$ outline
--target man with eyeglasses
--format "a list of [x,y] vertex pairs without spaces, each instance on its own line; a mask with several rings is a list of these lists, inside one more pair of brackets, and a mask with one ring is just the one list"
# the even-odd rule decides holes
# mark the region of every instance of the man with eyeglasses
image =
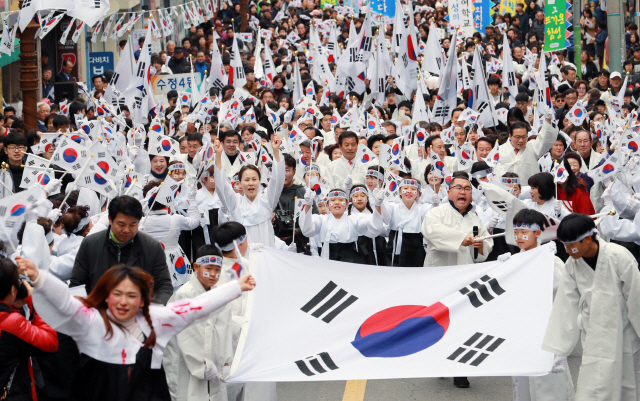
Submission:
[[564,91],[565,99],[565,103],[563,107],[556,110],[556,119],[559,120],[564,110],[571,110],[576,103],[578,99],[578,94],[577,90],[573,89],[569,89]]
[[4,151],[8,158],[9,170],[13,184],[13,193],[21,192],[25,189],[20,187],[20,182],[21,184],[24,169],[23,164],[24,155],[27,149],[27,141],[24,135],[12,132],[4,137]]
[[[473,210],[472,199],[472,185],[467,172],[453,172],[448,195],[449,201],[431,209],[426,214],[421,227],[421,231],[427,242],[427,252],[424,262],[424,267],[439,266],[453,266],[484,262],[493,249],[493,239],[487,239],[475,242],[474,238],[483,237],[489,234],[483,222]],[[453,384],[460,388],[469,388],[469,382],[466,377],[455,377]],[[477,229],[477,235],[473,234]]]
[[[585,173],[592,169],[600,164],[603,158],[602,154],[599,153],[592,150],[593,140],[591,133],[585,130],[581,130],[576,133],[575,140],[577,152],[582,159],[582,164],[579,172]],[[604,201],[601,195],[604,191],[604,184],[601,182],[597,182],[590,188],[590,197],[595,210],[601,210],[604,205]]]
[[522,182],[527,182],[532,175],[539,172],[538,159],[551,149],[555,142],[558,134],[558,130],[557,125],[553,122],[554,118],[554,110],[548,107],[545,110],[545,121],[536,139],[528,142],[528,126],[523,122],[518,122],[514,123],[510,126],[509,141],[499,147],[499,161],[495,168],[494,175],[500,177],[508,172],[512,172],[516,173]]

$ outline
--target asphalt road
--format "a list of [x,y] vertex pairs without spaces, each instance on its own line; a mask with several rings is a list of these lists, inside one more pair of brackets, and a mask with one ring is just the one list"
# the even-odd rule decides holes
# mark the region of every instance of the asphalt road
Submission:
[[[454,387],[450,378],[435,378],[419,379],[373,380],[347,383],[343,381],[323,382],[310,382],[278,383],[277,394],[279,401],[385,401],[393,400],[408,401],[513,401],[512,384],[511,377],[479,377],[470,379],[471,387],[467,389],[459,389]],[[581,350],[580,344],[569,359],[569,365],[574,382],[576,385],[581,359]]]

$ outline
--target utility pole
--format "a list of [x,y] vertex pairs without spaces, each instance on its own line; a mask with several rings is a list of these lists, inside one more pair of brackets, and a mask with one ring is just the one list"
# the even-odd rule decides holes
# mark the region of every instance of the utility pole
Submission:
[[626,48],[624,34],[624,22],[622,4],[622,0],[614,0],[607,3],[607,23],[609,43],[609,69],[611,72],[615,71],[622,72],[622,61],[623,55],[626,55]]
[[[23,107],[24,132],[28,132],[31,129],[37,129],[37,109],[39,82],[36,51],[36,41],[34,37],[39,26],[32,18],[24,32],[21,32],[20,51],[21,66],[20,71],[20,89],[22,93]],[[20,8],[22,8],[23,0],[20,0]]]

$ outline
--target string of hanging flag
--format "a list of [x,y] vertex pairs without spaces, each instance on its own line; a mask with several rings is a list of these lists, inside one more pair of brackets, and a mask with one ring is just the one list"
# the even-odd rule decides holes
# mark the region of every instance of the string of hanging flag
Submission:
[[[22,9],[0,13],[3,31],[0,46],[0,53],[11,54],[14,50],[14,42],[18,27],[22,33],[33,18],[39,27],[34,37],[42,39],[55,28],[65,15],[71,16],[72,20],[61,36],[60,43],[64,44],[73,29],[72,40],[76,44],[85,26],[92,29],[90,43],[96,43],[99,36],[101,42],[105,42],[109,39],[115,40],[121,37],[135,25],[141,18],[145,17],[149,19],[153,36],[157,39],[170,36],[174,26],[172,15],[181,18],[192,26],[200,25],[213,17],[218,8],[217,0],[195,0],[184,4],[151,10],[119,12],[106,15],[109,9],[109,0],[95,0],[94,7],[87,7],[83,5],[70,5],[70,7],[57,7],[45,6],[39,2],[25,0]],[[158,16],[160,23],[156,23],[154,13]],[[126,16],[130,18],[125,24]],[[102,28],[102,35],[99,35]]]

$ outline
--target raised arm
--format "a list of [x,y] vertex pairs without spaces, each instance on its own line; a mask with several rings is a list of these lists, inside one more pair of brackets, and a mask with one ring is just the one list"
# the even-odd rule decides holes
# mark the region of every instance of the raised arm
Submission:
[[186,217],[178,214],[175,215],[178,219],[179,230],[192,230],[200,226],[200,213],[198,210],[198,206],[196,198],[197,194],[197,190],[194,185],[189,194],[188,202],[189,202],[188,214]]
[[221,161],[222,155],[222,145],[217,139],[215,145],[216,159],[216,166],[214,169],[214,175],[216,187],[216,192],[223,206],[232,216],[237,206],[236,194],[226,174],[222,169]]
[[[284,162],[279,156],[275,158],[277,162],[273,165],[273,173],[270,181],[265,191],[266,199],[271,210],[273,211],[277,205],[284,186],[285,176],[286,167]],[[274,143],[273,147],[274,151],[274,158],[276,153],[279,155],[277,135],[274,135]]]
[[68,286],[46,271],[41,271],[37,269],[31,260],[20,257],[15,257],[21,273],[25,274],[32,280],[34,288],[32,297],[34,306],[43,320],[55,330],[68,335],[75,339],[80,338],[86,334],[86,328],[94,316],[98,312],[94,309],[86,307],[77,299],[70,294]]
[[536,155],[536,159],[538,159],[551,149],[557,138],[558,134],[558,129],[556,125],[552,123],[552,120],[550,119],[551,115],[548,116],[545,110],[545,120],[539,134],[536,139],[528,143],[527,147],[531,146]]

